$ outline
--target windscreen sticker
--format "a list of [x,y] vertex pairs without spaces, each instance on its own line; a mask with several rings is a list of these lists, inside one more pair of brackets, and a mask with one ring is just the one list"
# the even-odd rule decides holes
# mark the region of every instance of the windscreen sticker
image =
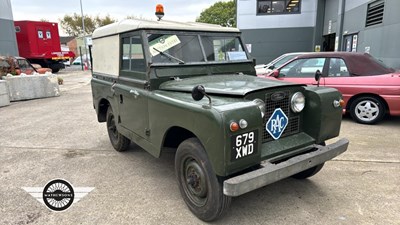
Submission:
[[159,51],[163,52],[181,43],[177,35],[164,35],[154,40],[149,43],[150,48],[150,52],[152,56],[155,56],[161,53]]
[[228,59],[232,61],[239,60],[246,60],[247,58],[246,53],[243,51],[229,51],[231,52],[227,52],[228,58]]

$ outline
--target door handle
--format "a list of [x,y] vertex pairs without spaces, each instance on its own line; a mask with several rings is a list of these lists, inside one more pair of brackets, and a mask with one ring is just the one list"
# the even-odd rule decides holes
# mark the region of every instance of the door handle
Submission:
[[115,94],[115,89],[114,88],[116,84],[116,82],[114,82],[111,86],[110,90],[111,88],[111,92],[114,96]]
[[136,90],[130,90],[130,92],[129,93],[133,95],[135,99],[139,96],[139,92]]

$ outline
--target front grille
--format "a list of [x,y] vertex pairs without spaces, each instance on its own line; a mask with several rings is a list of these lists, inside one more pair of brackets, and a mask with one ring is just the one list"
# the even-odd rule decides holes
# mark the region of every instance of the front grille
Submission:
[[299,133],[300,131],[300,116],[298,115],[292,115],[295,114],[290,111],[290,98],[291,94],[289,90],[284,92],[285,97],[283,99],[276,101],[271,100],[271,95],[275,93],[274,92],[265,94],[265,98],[266,108],[265,115],[264,119],[263,136],[262,142],[266,142],[274,140],[270,134],[266,131],[266,124],[268,120],[269,119],[276,108],[281,108],[288,118],[289,119],[288,124],[284,132],[282,133],[281,138],[284,137],[294,134]]

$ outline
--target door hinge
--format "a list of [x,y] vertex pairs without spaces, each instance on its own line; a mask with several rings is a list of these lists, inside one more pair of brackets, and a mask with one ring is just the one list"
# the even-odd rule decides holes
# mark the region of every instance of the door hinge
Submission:
[[150,136],[150,129],[146,128],[145,131],[146,136]]
[[150,82],[146,82],[144,85],[144,89],[146,90],[150,90]]

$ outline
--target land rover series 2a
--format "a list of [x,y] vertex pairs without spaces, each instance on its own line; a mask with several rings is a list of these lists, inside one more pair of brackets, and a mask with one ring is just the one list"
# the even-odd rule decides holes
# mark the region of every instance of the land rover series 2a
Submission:
[[232,197],[241,195],[256,189],[291,176],[300,179],[310,177],[319,171],[326,162],[347,150],[348,140],[344,138],[325,146],[325,141],[339,135],[342,116],[341,95],[336,89],[263,79],[256,76],[253,62],[241,39],[239,29],[199,23],[184,23],[167,21],[124,20],[96,29],[93,34],[93,46],[92,50],[93,70],[91,85],[94,105],[99,122],[105,122],[112,146],[118,151],[125,151],[133,142],[157,158],[166,147],[175,149],[175,170],[181,194],[189,209],[199,218],[205,221],[211,221],[222,215],[229,205]]

